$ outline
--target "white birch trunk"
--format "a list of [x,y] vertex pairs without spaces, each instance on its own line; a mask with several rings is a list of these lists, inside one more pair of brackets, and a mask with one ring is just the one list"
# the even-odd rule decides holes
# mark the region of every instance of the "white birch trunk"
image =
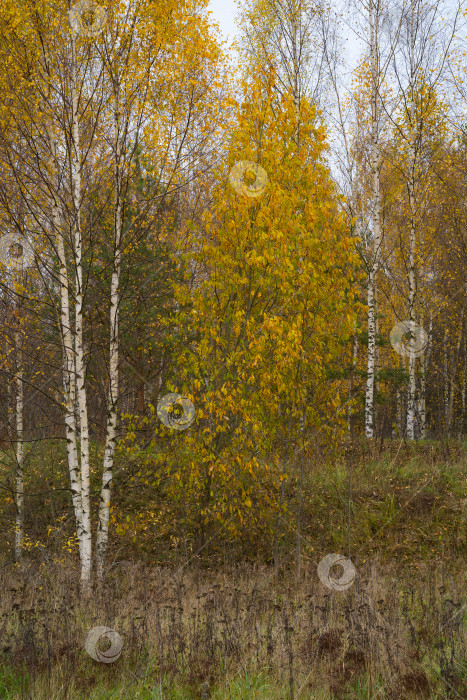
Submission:
[[119,314],[120,296],[119,285],[120,281],[122,230],[123,223],[122,216],[122,149],[120,128],[119,103],[117,91],[115,118],[115,222],[113,266],[111,282],[110,315],[109,370],[109,385],[107,415],[106,439],[99,509],[99,518],[96,545],[96,571],[98,580],[102,580],[104,573],[105,561],[108,538],[108,528],[110,512],[110,505],[117,423],[117,403],[119,390],[118,377],[119,347]]
[[65,404],[65,413],[64,417],[67,451],[67,457],[73,506],[75,515],[77,534],[81,560],[83,537],[82,511],[81,496],[81,479],[77,448],[77,437],[75,419],[75,405],[76,387],[74,363],[73,340],[70,315],[69,294],[69,286],[63,237],[60,230],[60,215],[58,207],[54,202],[53,213],[59,263],[60,305],[61,336],[63,351],[63,380]]
[[409,272],[409,308],[410,330],[409,380],[408,387],[407,412],[407,437],[410,441],[415,439],[415,410],[416,388],[416,358],[414,350],[415,340],[415,257],[415,227],[411,224],[410,235],[410,249]]
[[397,414],[396,418],[398,435],[400,438],[403,434],[404,429],[403,422],[403,396],[400,387],[397,391],[396,406],[396,410]]
[[428,337],[428,345],[426,351],[422,357],[422,366],[420,386],[420,437],[425,440],[427,436],[426,425],[426,375],[428,367],[432,343],[432,318],[430,318]]
[[459,439],[461,439],[463,435],[465,421],[466,409],[466,395],[467,373],[467,328],[464,326],[463,358],[463,372],[461,394],[461,413],[459,427]]
[[15,419],[14,402],[15,390],[15,386],[14,371],[12,371],[11,376],[7,383],[7,398],[8,406],[7,404],[8,439],[11,445],[14,441],[15,427],[14,429]]
[[[70,298],[70,286],[67,268],[65,247],[63,233],[63,215],[59,200],[60,183],[59,178],[60,165],[58,156],[59,150],[57,142],[50,124],[46,122],[46,131],[55,171],[55,178],[52,187],[53,196],[52,209],[52,237],[55,238],[59,265],[60,311],[60,330],[63,360],[63,386],[65,403],[64,410],[64,418],[67,453],[67,460],[80,556],[80,562],[82,558],[83,530],[82,519],[81,484],[81,477],[77,446],[77,438],[75,417],[76,383],[74,352],[74,342],[71,315]],[[43,54],[43,65],[44,75],[48,75],[47,63]],[[48,88],[48,96],[50,100],[52,89],[50,82]],[[45,105],[44,113],[48,112]]]
[[72,182],[74,206],[74,214],[73,227],[75,248],[74,252],[75,276],[75,371],[78,403],[79,407],[80,437],[81,489],[82,523],[81,580],[83,589],[87,589],[90,585],[92,569],[92,543],[90,501],[89,450],[89,436],[83,341],[83,281],[81,215],[81,158],[79,130],[78,97],[76,83],[76,66],[75,37],[73,31],[71,35],[72,51],[72,74],[71,81],[72,103]]
[[376,394],[378,394],[380,387],[380,382],[378,377],[380,354],[380,349],[377,341],[379,333],[379,320],[378,315],[379,303],[378,298],[379,296],[378,291],[377,278],[375,275],[374,301],[375,311],[375,384]]
[[375,310],[374,295],[375,273],[373,265],[369,272],[367,298],[368,310],[368,347],[367,378],[365,404],[365,433],[367,438],[372,438],[374,433],[373,410],[374,412],[374,388],[375,366]]
[[415,304],[416,288],[415,265],[416,232],[415,215],[415,183],[416,149],[415,108],[414,92],[415,88],[414,47],[414,12],[412,3],[411,12],[410,37],[410,63],[411,67],[410,80],[410,131],[408,187],[410,230],[409,249],[409,310],[410,330],[409,375],[407,405],[407,437],[410,441],[415,439],[416,362],[415,351]]
[[353,395],[354,381],[355,371],[357,363],[358,349],[358,339],[357,332],[355,326],[354,332],[352,350],[352,358],[350,380],[349,384],[348,401],[349,402],[348,409],[348,436],[350,440],[352,436],[352,407],[351,402]]
[[379,100],[379,81],[378,31],[379,17],[375,3],[371,1],[369,7],[370,17],[370,61],[372,80],[371,107],[371,159],[372,181],[373,211],[373,233],[374,239],[371,253],[367,295],[368,311],[368,345],[367,378],[365,405],[365,433],[367,438],[372,438],[374,434],[374,401],[376,358],[376,319],[377,313],[376,302],[377,275],[379,267],[381,243],[381,206],[380,183],[379,124],[380,119]]
[[[15,476],[16,478],[15,499],[16,503],[15,542],[15,561],[18,562],[22,559],[22,545],[24,537],[24,451],[23,439],[24,437],[23,424],[23,369],[22,342],[20,329],[17,327],[15,334],[16,362],[16,458]],[[16,321],[19,325],[19,312]],[[19,311],[19,301],[16,309]]]

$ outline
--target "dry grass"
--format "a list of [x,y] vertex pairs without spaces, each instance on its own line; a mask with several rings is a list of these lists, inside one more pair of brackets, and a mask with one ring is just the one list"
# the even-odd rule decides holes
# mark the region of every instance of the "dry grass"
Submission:
[[[467,694],[461,659],[465,658],[465,631],[461,581],[456,582],[442,569],[436,571],[428,565],[418,578],[406,581],[374,561],[360,569],[353,586],[345,592],[330,591],[320,583],[314,568],[307,566],[299,583],[286,571],[276,580],[271,569],[263,566],[243,566],[228,570],[209,571],[198,566],[174,576],[171,570],[122,561],[111,573],[105,587],[88,600],[80,600],[75,570],[61,567],[31,567],[22,573],[2,572],[0,579],[1,592],[2,661],[12,671],[10,690],[3,678],[4,698],[64,699],[69,698],[209,698],[250,697],[317,698],[461,698]],[[106,625],[118,631],[124,641],[122,656],[112,664],[98,664],[84,650],[84,637],[94,625]],[[258,678],[266,672],[268,694],[263,696]]]
[[[293,473],[284,497],[291,517],[284,517],[279,551],[282,564],[278,577],[268,563],[272,558],[272,543],[247,530],[234,542],[221,530],[198,557],[188,548],[147,532],[135,538],[111,536],[107,583],[88,600],[80,598],[76,547],[66,545],[73,533],[71,509],[67,494],[59,491],[53,497],[28,497],[26,531],[32,541],[41,543],[26,552],[22,570],[11,562],[13,510],[10,502],[0,503],[0,528],[7,534],[0,543],[0,573],[0,699],[14,700],[104,700],[123,699],[186,700],[200,698],[240,700],[368,699],[461,698],[467,697],[465,638],[466,444],[449,448],[439,443],[391,445],[385,453],[369,452],[366,443],[355,447],[354,454],[330,463],[316,459],[307,466],[303,488],[301,578],[296,578],[296,522],[298,482]],[[352,558],[358,573],[353,585],[344,592],[331,591],[320,582],[315,567],[328,552],[348,552],[348,470],[353,471],[350,514]],[[99,624],[117,630],[125,643],[120,658],[112,664],[94,662],[84,649],[85,634]],[[27,491],[40,492],[45,478],[54,489],[66,482],[56,454],[29,467]],[[134,491],[115,480],[114,501],[119,512],[132,515],[145,511]],[[44,533],[58,522],[64,523],[49,539]]]

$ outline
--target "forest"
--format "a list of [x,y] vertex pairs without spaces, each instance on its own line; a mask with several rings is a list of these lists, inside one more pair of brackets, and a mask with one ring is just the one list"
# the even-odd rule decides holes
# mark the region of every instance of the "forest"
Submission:
[[[237,0],[237,37],[228,49],[206,0],[3,0],[0,9],[0,615],[0,699],[219,699],[461,698],[467,696],[466,527],[467,497],[467,4],[457,0]],[[358,39],[359,53],[353,66],[345,39]]]

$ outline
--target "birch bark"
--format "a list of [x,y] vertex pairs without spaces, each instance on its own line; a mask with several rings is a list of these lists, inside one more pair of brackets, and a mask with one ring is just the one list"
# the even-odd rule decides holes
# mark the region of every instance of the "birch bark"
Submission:
[[432,345],[432,317],[430,317],[428,336],[428,344],[425,352],[422,357],[422,364],[420,384],[420,435],[421,439],[426,439],[427,435],[426,424],[426,375],[429,364]]
[[64,418],[67,453],[67,459],[79,547],[81,561],[83,539],[82,531],[81,478],[77,447],[77,435],[75,417],[76,383],[74,360],[74,342],[72,328],[70,301],[70,285],[67,267],[65,245],[63,233],[63,217],[58,195],[60,186],[59,177],[59,166],[57,144],[49,126],[47,135],[55,171],[55,180],[52,192],[52,239],[55,239],[59,268],[58,278],[60,293],[60,331],[63,361],[63,387],[65,403],[64,410]]
[[467,374],[467,324],[465,324],[464,331],[463,354],[463,371],[462,378],[461,401],[461,412],[459,426],[459,432],[458,436],[461,440],[463,433],[465,420],[466,410],[466,396]]
[[23,367],[22,344],[20,324],[20,298],[18,295],[18,301],[16,307],[16,320],[15,338],[16,360],[16,405],[15,409],[16,423],[16,464],[15,468],[16,486],[15,493],[16,491],[15,554],[15,561],[18,562],[22,559],[22,547],[24,536],[24,462],[23,405]]
[[380,261],[381,239],[381,208],[380,175],[381,162],[379,138],[380,122],[380,85],[379,62],[378,33],[380,18],[379,4],[371,0],[369,4],[371,91],[371,159],[373,211],[373,244],[370,255],[367,297],[368,311],[368,344],[367,377],[365,404],[365,433],[367,438],[372,438],[374,434],[374,401],[376,358],[376,297],[377,277]]
[[351,402],[353,398],[355,372],[357,364],[358,352],[358,339],[356,327],[355,328],[353,337],[352,350],[352,355],[350,377],[348,399],[348,436],[350,440],[352,437],[352,407]]
[[102,580],[104,574],[105,560],[108,538],[108,528],[110,513],[110,505],[117,422],[117,403],[119,391],[118,363],[119,359],[119,316],[120,294],[119,290],[122,249],[121,251],[123,218],[122,214],[122,139],[120,117],[119,91],[117,86],[116,105],[114,116],[115,134],[115,167],[114,171],[115,189],[114,255],[111,283],[110,316],[109,369],[109,384],[107,418],[106,439],[99,509],[99,518],[96,545],[96,571],[98,580]]
[[409,358],[409,375],[407,405],[407,437],[410,441],[415,439],[415,405],[416,383],[415,330],[415,306],[416,288],[415,265],[416,237],[415,208],[415,183],[416,149],[415,100],[415,53],[414,4],[412,0],[411,4],[410,27],[410,110],[409,174],[408,178],[409,218],[410,233],[409,244],[409,309],[410,331]]
[[76,38],[73,31],[71,37],[72,54],[71,75],[72,121],[72,166],[71,171],[74,209],[73,216],[75,281],[75,371],[78,403],[79,407],[80,437],[81,489],[82,524],[81,579],[83,590],[90,585],[92,569],[92,552],[90,498],[89,453],[89,434],[83,340],[83,276],[82,253],[81,208],[81,158],[79,124],[79,111],[76,70]]

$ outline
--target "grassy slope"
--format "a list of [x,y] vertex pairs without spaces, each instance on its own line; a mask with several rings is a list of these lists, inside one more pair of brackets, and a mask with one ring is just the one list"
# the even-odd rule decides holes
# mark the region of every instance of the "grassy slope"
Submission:
[[[0,527],[9,533],[2,543],[4,563],[0,576],[3,651],[0,655],[0,698],[254,698],[289,698],[293,686],[293,698],[462,697],[467,693],[465,675],[465,577],[467,449],[459,444],[447,454],[438,444],[397,445],[376,458],[358,446],[352,458],[351,553],[358,575],[354,585],[346,592],[329,591],[316,576],[316,564],[327,552],[347,552],[348,469],[344,462],[308,464],[305,477],[302,528],[303,565],[301,582],[296,582],[293,518],[284,533],[281,549],[284,568],[278,580],[263,562],[248,566],[232,544],[214,545],[202,565],[193,561],[174,579],[167,567],[155,565],[171,560],[183,561],[183,555],[160,541],[143,548],[129,536],[113,540],[110,561],[114,561],[107,589],[87,603],[79,601],[76,586],[76,556],[72,541],[67,552],[63,547],[72,535],[67,494],[30,499],[26,528],[31,542],[47,546],[30,546],[28,574],[17,571],[10,562],[12,503],[3,502],[0,511]],[[82,649],[87,630],[98,623],[119,629],[125,642],[122,657],[113,664],[96,664]],[[45,454],[28,466],[28,491],[42,492],[47,481],[52,489],[67,483],[58,455]],[[118,492],[118,483],[114,493],[120,508],[131,514],[132,494]],[[297,483],[292,478],[286,497],[292,514],[297,513]],[[64,528],[46,537],[47,528],[63,517]],[[258,542],[248,552],[260,551]]]

